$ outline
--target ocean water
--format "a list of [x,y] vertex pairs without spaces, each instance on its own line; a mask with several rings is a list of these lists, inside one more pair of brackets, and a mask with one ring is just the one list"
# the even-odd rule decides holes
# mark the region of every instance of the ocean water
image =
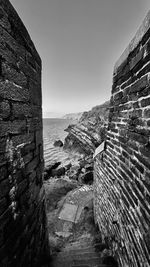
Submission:
[[77,156],[72,154],[72,153],[65,152],[62,147],[54,147],[54,145],[53,145],[55,141],[60,139],[63,142],[68,133],[64,131],[68,126],[69,124],[73,124],[76,122],[75,121],[63,119],[57,119],[59,118],[53,119],[55,118],[51,118],[47,119],[43,119],[43,129],[44,149],[44,156],[45,166],[53,165],[54,163],[59,161],[62,162],[62,167],[70,162],[75,161],[77,158]]

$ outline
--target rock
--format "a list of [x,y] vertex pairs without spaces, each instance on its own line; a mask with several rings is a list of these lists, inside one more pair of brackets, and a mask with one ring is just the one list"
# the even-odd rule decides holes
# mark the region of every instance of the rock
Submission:
[[57,169],[53,169],[51,172],[51,176],[54,177],[55,176],[59,177],[65,175],[65,167],[61,167]]
[[108,266],[112,266],[117,267],[119,266],[117,262],[113,256],[107,256],[102,259],[102,263]]
[[78,175],[74,173],[70,174],[69,175],[69,179],[74,180],[78,180]]
[[86,172],[85,168],[82,168],[81,171],[82,174]]
[[89,171],[91,172],[86,172],[83,176],[82,174],[81,180],[83,183],[88,184],[92,184],[93,182],[93,171]]
[[71,167],[71,171],[73,171],[77,172],[81,169],[79,165],[75,165]]
[[[58,208],[58,206],[57,206],[59,201],[62,200],[63,197],[65,197],[68,192],[76,188],[77,187],[77,183],[75,181],[65,180],[65,179],[60,177],[60,178],[57,179],[53,178],[48,181],[44,182],[45,194],[46,199],[47,207],[48,212]],[[60,208],[62,204],[63,204],[64,198],[62,202],[63,203],[59,203]],[[53,216],[52,219],[53,221]]]
[[72,164],[70,163],[66,165],[65,166],[66,171],[68,171],[72,166]]
[[47,180],[49,177],[47,171],[44,171],[44,180]]
[[48,178],[52,175],[52,171],[58,167],[61,163],[62,162],[57,162],[52,165],[48,166],[44,169],[44,180],[50,179]]
[[91,110],[87,112],[84,112],[81,117],[77,124],[71,125],[69,125],[67,129],[64,130],[68,132],[68,133],[67,137],[65,139],[63,148],[71,151],[78,152],[86,156],[94,153],[97,146],[105,140],[105,138],[107,130],[108,123],[109,105],[109,101],[108,101],[103,104],[95,107]]
[[93,164],[89,164],[85,165],[85,168],[86,172],[93,171]]
[[57,147],[62,147],[63,146],[63,142],[61,140],[57,140],[54,142],[54,146]]

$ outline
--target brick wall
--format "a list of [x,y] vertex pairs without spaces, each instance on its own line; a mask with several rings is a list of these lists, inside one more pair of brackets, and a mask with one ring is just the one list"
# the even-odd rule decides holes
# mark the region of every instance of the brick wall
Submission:
[[117,258],[120,266],[150,266],[150,11],[133,39],[114,67],[112,93],[110,108],[108,130],[103,154],[97,156],[95,160],[95,198],[94,202],[95,206],[95,218],[98,223],[103,237],[109,244],[111,251]]
[[42,126],[41,91],[41,60],[32,42],[26,29],[15,11],[9,1],[5,0],[0,0],[0,266],[38,266],[43,256],[47,253],[48,247],[46,227],[46,222],[44,198],[44,192],[42,184],[43,156]]

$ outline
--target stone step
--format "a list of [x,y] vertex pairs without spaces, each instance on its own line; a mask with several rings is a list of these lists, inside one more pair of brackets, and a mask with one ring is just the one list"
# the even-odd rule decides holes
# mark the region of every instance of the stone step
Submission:
[[67,253],[63,254],[65,253],[60,253],[59,257],[59,261],[64,260],[64,259],[66,260],[70,260],[68,259],[73,260],[85,260],[83,259],[90,260],[92,258],[96,258],[100,256],[95,252],[89,252],[81,253],[80,251],[80,254],[75,252],[76,253],[70,253],[72,254]]
[[92,246],[88,246],[90,247],[82,248],[83,249],[77,248],[73,249],[73,248],[69,250],[67,248],[65,251],[65,248],[62,252],[67,254],[68,255],[77,254],[86,253],[90,253],[95,252],[95,248]]
[[101,259],[98,257],[93,257],[95,258],[91,258],[85,259],[87,258],[81,259],[74,259],[73,261],[73,265],[84,265],[82,264],[86,265],[90,265],[88,266],[93,267],[97,265],[97,264],[100,265],[101,263]]
[[94,241],[92,240],[86,240],[82,239],[84,240],[79,241],[81,240],[74,242],[70,243],[70,247],[73,246],[79,247],[82,246],[87,247],[88,246],[92,246]]
[[80,251],[85,252],[87,252],[91,250],[96,251],[94,250],[102,251],[104,249],[105,245],[101,243],[91,244],[92,243],[88,244],[86,245],[88,246],[83,246],[81,249],[80,244],[77,245],[76,243],[72,243],[72,245],[67,247],[66,249],[65,247],[63,251],[66,252],[72,253],[73,251],[82,252]]
[[71,267],[73,263],[72,261],[68,261],[60,260],[62,261],[56,260],[52,262],[50,266],[51,267]]
[[[74,264],[70,266],[73,267],[91,267],[91,266],[86,264],[82,264],[78,265],[77,263],[77,265]],[[106,265],[102,264],[97,264],[99,265],[95,265],[95,267],[108,267]],[[94,267],[94,266],[93,265],[93,267]]]

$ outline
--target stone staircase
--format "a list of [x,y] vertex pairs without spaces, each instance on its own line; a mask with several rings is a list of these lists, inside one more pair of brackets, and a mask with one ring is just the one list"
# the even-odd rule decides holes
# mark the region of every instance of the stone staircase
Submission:
[[61,252],[58,253],[57,257],[53,260],[52,265],[52,267],[107,267],[106,265],[102,264],[101,253],[102,252],[98,252],[98,250],[102,245],[98,243],[93,243],[93,240],[86,238],[84,238],[77,241],[69,243],[66,247],[63,248]]

